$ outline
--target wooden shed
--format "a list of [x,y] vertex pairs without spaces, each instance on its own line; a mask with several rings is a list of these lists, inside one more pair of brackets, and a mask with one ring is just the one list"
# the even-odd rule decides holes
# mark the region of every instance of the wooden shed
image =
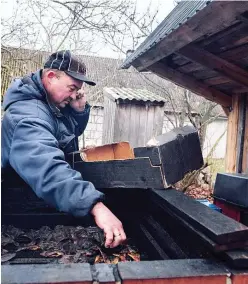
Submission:
[[170,80],[177,84],[190,90],[195,93],[221,105],[228,117],[228,127],[226,161],[226,172],[248,173],[248,1],[181,1],[156,29],[148,37],[123,63],[122,68],[133,66],[140,72],[149,70],[160,76]]
[[103,144],[122,141],[129,141],[132,147],[136,147],[145,146],[148,141],[154,136],[162,134],[165,99],[146,90],[141,90],[126,88],[103,88],[104,98],[104,110],[103,133]]

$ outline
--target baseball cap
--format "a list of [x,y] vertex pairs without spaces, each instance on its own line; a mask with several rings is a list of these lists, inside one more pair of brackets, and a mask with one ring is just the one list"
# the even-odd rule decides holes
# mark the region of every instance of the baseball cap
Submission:
[[50,55],[47,61],[45,62],[44,67],[45,68],[55,69],[60,70],[64,72],[68,75],[72,77],[77,80],[82,81],[88,84],[93,86],[97,84],[85,76],[86,74],[86,67],[84,63],[77,57],[71,54],[72,53],[68,50],[61,50],[63,51],[58,51]]

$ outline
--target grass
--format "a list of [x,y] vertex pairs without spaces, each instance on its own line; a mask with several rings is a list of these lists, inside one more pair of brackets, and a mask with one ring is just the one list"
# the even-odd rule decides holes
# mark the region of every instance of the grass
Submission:
[[214,183],[216,178],[217,173],[221,173],[225,172],[225,161],[224,157],[223,159],[216,159],[210,158],[209,157],[208,162],[210,165],[210,171],[212,178],[212,183]]

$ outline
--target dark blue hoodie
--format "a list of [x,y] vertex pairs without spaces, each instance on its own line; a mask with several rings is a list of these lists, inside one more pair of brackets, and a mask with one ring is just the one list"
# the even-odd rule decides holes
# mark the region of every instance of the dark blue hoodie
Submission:
[[103,199],[103,194],[95,189],[92,183],[83,180],[80,173],[72,169],[65,159],[64,153],[67,153],[78,150],[78,145],[77,138],[84,130],[88,122],[90,109],[88,104],[84,111],[80,113],[75,111],[68,106],[60,112],[53,104],[49,103],[47,95],[41,80],[41,74],[42,70],[38,70],[37,72],[21,79],[15,79],[8,89],[4,97],[4,108],[5,112],[2,123],[2,141],[1,145],[2,155],[2,169],[13,168],[26,183],[33,189],[37,196],[43,199],[49,204],[57,208],[58,210],[70,213],[76,216],[83,216],[87,215],[95,204]]

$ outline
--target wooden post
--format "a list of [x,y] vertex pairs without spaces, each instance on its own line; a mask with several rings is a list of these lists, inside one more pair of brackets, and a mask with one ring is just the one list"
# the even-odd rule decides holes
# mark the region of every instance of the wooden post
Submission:
[[226,172],[231,173],[236,173],[247,172],[248,166],[248,159],[247,155],[248,149],[248,133],[247,126],[248,128],[247,94],[233,94],[232,99],[232,110],[229,115],[228,118],[227,144],[225,165],[226,167]]
[[246,98],[245,119],[245,127],[244,140],[243,155],[242,172],[248,174],[248,94],[247,93]]

